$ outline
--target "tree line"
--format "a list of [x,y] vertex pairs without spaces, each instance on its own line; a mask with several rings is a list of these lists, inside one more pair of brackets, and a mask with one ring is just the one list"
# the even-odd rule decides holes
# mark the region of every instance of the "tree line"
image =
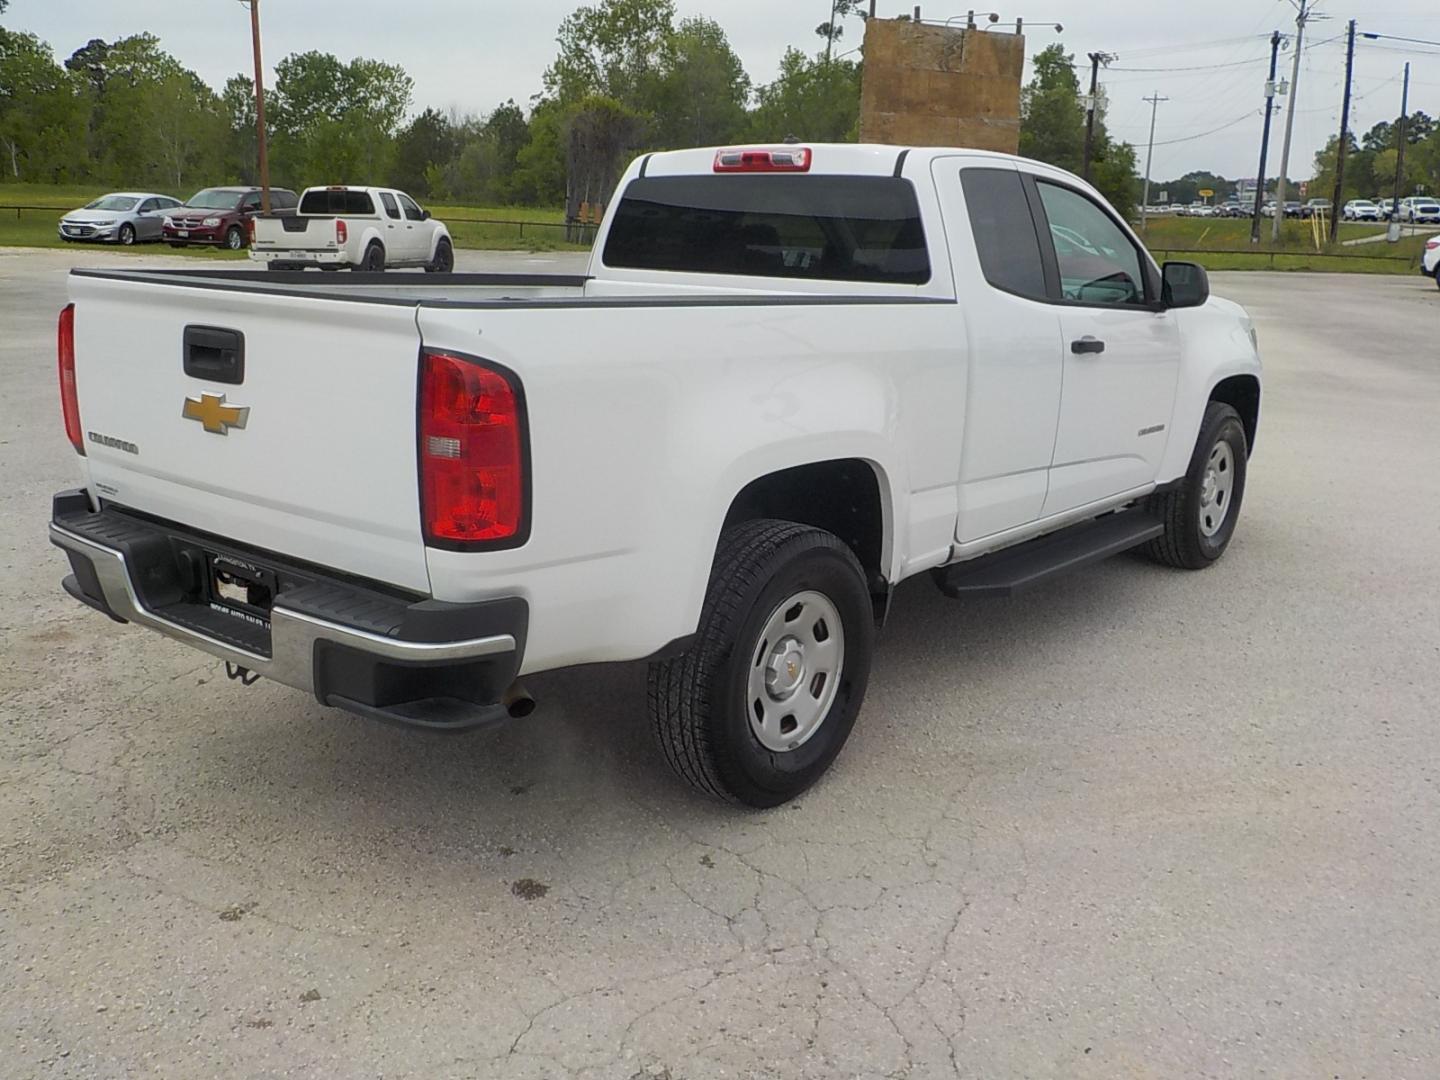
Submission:
[[[543,90],[524,106],[509,99],[483,115],[412,109],[413,81],[400,65],[366,57],[345,61],[321,50],[290,54],[275,64],[273,84],[265,88],[272,184],[289,187],[345,182],[391,183],[425,199],[479,205],[559,205],[567,195],[567,164],[577,118],[630,155],[656,149],[798,138],[816,142],[857,140],[862,59],[837,47],[849,29],[859,31],[867,5],[851,0],[814,0],[821,15],[834,16],[817,26],[818,51],[789,47],[771,81],[753,83],[719,23],[707,17],[678,18],[673,0],[602,0],[576,9],[558,28],[556,56],[543,74]],[[183,196],[202,185],[257,181],[254,88],[251,77],[237,73],[216,91],[147,32],[111,41],[93,39],[61,61],[36,35],[0,27],[0,180],[157,188]],[[1020,152],[1079,172],[1086,118],[1072,56],[1054,45],[1036,56],[1034,77],[1023,93]],[[1102,109],[1095,141],[1094,182],[1125,212],[1136,201],[1135,150],[1106,133]]]

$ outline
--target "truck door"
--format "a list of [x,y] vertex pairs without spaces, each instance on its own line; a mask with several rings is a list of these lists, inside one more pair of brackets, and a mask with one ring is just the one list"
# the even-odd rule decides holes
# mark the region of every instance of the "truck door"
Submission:
[[1081,189],[1037,175],[1030,179],[1042,224],[1042,250],[1059,291],[1058,307],[1065,341],[1063,391],[1044,515],[1062,513],[1154,483],[1166,444],[1179,367],[1179,338],[1174,314],[1154,308],[1159,282],[1147,255],[1106,208]]
[[405,224],[395,195],[388,191],[380,191],[379,197],[383,209],[381,229],[386,251],[397,254],[404,249],[400,237],[403,233]]
[[1042,515],[1054,445],[1061,391],[1062,359],[1060,312],[1048,297],[1040,237],[1018,169],[991,159],[939,158],[934,167],[950,242],[956,287],[963,306],[969,362],[960,471],[956,540],[963,544],[1030,524]]
[[429,247],[428,242],[431,231],[418,204],[402,192],[396,192],[404,217],[403,226],[395,234],[402,237],[403,251],[396,253],[396,257],[408,261],[417,261],[429,259]]

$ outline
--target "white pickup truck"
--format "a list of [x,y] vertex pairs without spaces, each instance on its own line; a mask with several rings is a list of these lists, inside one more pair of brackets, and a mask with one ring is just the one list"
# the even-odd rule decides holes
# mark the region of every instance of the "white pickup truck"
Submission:
[[267,676],[355,713],[430,729],[462,729],[533,708],[519,681],[532,672],[601,661],[650,660],[648,705],[664,756],[696,788],[754,806],[778,805],[814,783],[839,753],[862,706],[876,634],[898,582],[926,571],[954,598],[1007,594],[1092,560],[1138,546],[1170,566],[1205,569],[1222,556],[1236,529],[1260,408],[1260,367],[1252,322],[1238,305],[1210,296],[1205,271],[1189,263],[1156,265],[1123,220],[1082,180],[1044,164],[976,151],[823,144],[647,154],[629,168],[599,230],[588,274],[370,278],[343,284],[294,275],[221,271],[74,270],[59,333],[63,414],[84,486],[55,496],[50,538],[70,556],[65,588],[79,601],[223,659],[232,678]]
[[300,270],[311,266],[331,271],[347,268],[376,272],[392,267],[422,267],[428,272],[450,272],[454,265],[453,243],[447,228],[403,191],[374,187],[329,186],[308,188],[300,198],[297,212],[259,216],[251,220],[250,259],[275,270]]

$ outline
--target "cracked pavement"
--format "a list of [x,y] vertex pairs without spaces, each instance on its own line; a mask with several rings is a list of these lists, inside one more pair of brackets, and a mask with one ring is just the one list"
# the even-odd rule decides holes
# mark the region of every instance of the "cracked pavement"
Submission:
[[[56,399],[52,337],[67,266],[120,258],[91,251],[0,254],[0,712],[0,1077],[687,1078],[1431,1076],[1440,1057],[1440,798],[1434,725],[1440,688],[1440,347],[1440,296],[1422,279],[1216,274],[1216,291],[1251,307],[1269,372],[1260,439],[1237,541],[1219,568],[1189,576],[1123,557],[1016,600],[955,604],[921,578],[899,589],[855,735],[830,776],[792,806],[761,814],[703,802],[671,778],[647,739],[642,666],[595,667],[534,678],[535,716],[477,736],[436,740],[329,711],[281,686],[227,682],[220,664],[147,632],[112,625],[62,594],[63,557],[44,541],[50,495],[76,478]],[[523,257],[462,254],[464,268],[515,266]]]

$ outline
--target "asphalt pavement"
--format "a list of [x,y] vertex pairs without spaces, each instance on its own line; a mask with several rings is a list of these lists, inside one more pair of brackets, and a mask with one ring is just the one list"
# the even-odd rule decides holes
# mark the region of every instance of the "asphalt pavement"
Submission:
[[[1238,536],[1220,566],[1191,575],[1123,556],[1015,600],[949,602],[923,577],[899,589],[857,730],[830,776],[794,804],[763,814],[707,803],[669,776],[645,729],[643,666],[595,667],[534,678],[535,715],[477,736],[437,740],[324,709],[283,686],[227,682],[219,663],[140,629],[114,626],[61,593],[64,559],[45,540],[51,494],[79,476],[59,418],[53,332],[68,264],[114,261],[98,252],[0,253],[0,1018],[0,1077],[590,1078],[1121,1077],[1434,1077],[1440,1056],[1440,390],[1440,291],[1422,278],[1217,273],[1213,286],[1254,313],[1269,380]],[[573,269],[574,257],[462,254],[462,268]]]

